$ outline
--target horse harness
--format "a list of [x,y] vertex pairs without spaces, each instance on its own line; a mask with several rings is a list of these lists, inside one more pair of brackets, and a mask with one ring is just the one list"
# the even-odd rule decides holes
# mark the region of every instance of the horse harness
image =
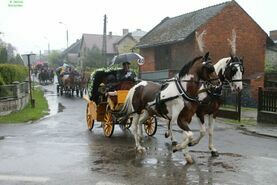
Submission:
[[[158,115],[164,118],[169,120],[170,119],[165,111],[165,103],[169,101],[173,100],[181,96],[182,96],[183,99],[187,101],[192,102],[199,104],[203,102],[198,99],[198,96],[194,97],[191,96],[187,94],[181,83],[182,82],[189,82],[200,83],[204,83],[205,89],[205,91],[209,91],[208,89],[212,88],[209,86],[208,88],[208,86],[210,83],[210,81],[217,80],[219,79],[211,79],[207,81],[202,81],[184,80],[180,80],[180,78],[178,74],[173,78],[168,80],[163,81],[162,85],[159,92],[157,93],[155,98],[155,102],[154,102],[147,107],[150,107],[156,104],[156,108],[157,112],[155,111]],[[174,81],[176,86],[179,93],[179,94],[174,96],[163,99],[161,99],[160,92],[168,87],[168,82],[170,82]]]

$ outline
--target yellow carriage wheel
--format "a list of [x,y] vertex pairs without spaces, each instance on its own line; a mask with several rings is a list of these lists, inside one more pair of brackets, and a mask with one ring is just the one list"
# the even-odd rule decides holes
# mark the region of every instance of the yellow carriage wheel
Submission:
[[103,125],[104,135],[107,137],[111,137],[113,133],[114,129],[113,117],[112,116],[111,112],[109,110],[111,109],[107,109],[104,116],[104,120]]
[[156,117],[150,117],[145,121],[144,126],[145,131],[148,136],[152,136],[156,133],[157,129],[157,121]]
[[89,130],[92,130],[94,126],[94,121],[90,105],[89,104],[88,102],[86,112],[86,116],[87,126]]

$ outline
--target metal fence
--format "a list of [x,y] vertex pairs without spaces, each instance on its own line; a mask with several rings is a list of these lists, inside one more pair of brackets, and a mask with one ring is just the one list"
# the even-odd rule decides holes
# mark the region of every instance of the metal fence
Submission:
[[276,123],[277,115],[277,89],[275,88],[264,88],[266,89],[259,88],[259,92],[258,111],[258,122]]
[[25,82],[21,83],[15,83],[8,85],[1,85],[0,88],[0,100],[12,98],[20,98],[24,96],[29,93],[29,91],[28,82]]

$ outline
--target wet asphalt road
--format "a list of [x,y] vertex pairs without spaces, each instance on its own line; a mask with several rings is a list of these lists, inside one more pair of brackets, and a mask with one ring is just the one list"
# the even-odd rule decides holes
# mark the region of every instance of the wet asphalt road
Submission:
[[[145,155],[137,154],[134,149],[134,140],[129,131],[123,131],[116,125],[112,138],[105,138],[100,123],[96,123],[92,132],[88,131],[86,127],[85,115],[86,101],[78,97],[56,96],[55,86],[46,86],[46,95],[51,110],[50,115],[37,122],[24,124],[0,125],[0,185],[33,185],[44,184],[57,185],[118,184],[160,184],[230,184],[269,185],[276,184],[277,168],[277,139],[255,135],[250,135],[232,125],[218,123],[215,128],[214,144],[220,153],[220,157],[214,158],[210,157],[207,146],[207,134],[201,141],[199,145],[190,148],[195,161],[194,165],[187,165],[181,152],[172,153],[169,140],[164,138],[165,129],[163,123],[158,126],[158,130],[154,137],[143,137],[143,145],[149,147]],[[192,128],[196,130],[198,125],[192,121]],[[176,132],[178,139],[182,134]],[[175,126],[174,131],[179,129]]]

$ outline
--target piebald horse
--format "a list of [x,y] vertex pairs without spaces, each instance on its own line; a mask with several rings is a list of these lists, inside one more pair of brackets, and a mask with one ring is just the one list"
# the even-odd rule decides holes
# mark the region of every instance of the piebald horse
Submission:
[[[209,143],[208,147],[211,152],[212,156],[218,156],[218,153],[216,149],[213,144],[213,137],[214,123],[219,111],[219,108],[222,103],[222,101],[220,97],[223,83],[227,82],[231,88],[231,90],[239,92],[243,89],[242,80],[242,76],[244,71],[243,64],[243,59],[236,56],[230,56],[232,57],[223,58],[218,61],[214,66],[216,73],[220,79],[221,83],[221,87],[214,91],[210,91],[209,88],[207,92],[205,89],[208,89],[204,86],[206,85],[202,85],[199,91],[199,99],[201,103],[198,105],[196,113],[200,127],[200,134],[198,138],[194,139],[191,136],[189,144],[187,145],[192,146],[198,144],[201,139],[205,134],[206,130],[205,123],[205,114],[208,118],[208,123]],[[178,124],[182,126],[186,132],[192,132],[187,125],[186,114],[185,110],[183,109],[180,114],[178,118]]]
[[[210,86],[218,86],[220,82],[209,57],[209,53],[206,53],[205,56],[200,56],[195,58],[184,66],[175,77],[166,81],[163,85],[149,81],[142,81],[130,89],[125,101],[125,103],[120,113],[133,118],[131,130],[135,139],[136,148],[138,152],[144,152],[145,148],[141,146],[140,142],[142,134],[142,125],[149,116],[157,115],[156,116],[165,118],[168,120],[168,124],[171,128],[172,123],[176,123],[180,112],[185,107],[190,118],[195,114],[198,102],[197,92],[203,83],[207,83]],[[181,146],[188,145],[186,143]]]

